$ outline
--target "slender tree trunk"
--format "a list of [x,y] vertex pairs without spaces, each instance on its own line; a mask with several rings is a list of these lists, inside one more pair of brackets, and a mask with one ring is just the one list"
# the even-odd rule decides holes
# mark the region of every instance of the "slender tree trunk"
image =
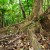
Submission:
[[5,11],[1,10],[2,13],[0,17],[0,28],[3,28],[4,26],[4,12]]
[[26,16],[24,8],[21,2],[21,0],[19,0],[19,4],[22,11],[23,17],[26,18]]
[[0,28],[2,28],[2,19],[0,15]]
[[2,29],[4,26],[4,11],[3,9],[2,16]]

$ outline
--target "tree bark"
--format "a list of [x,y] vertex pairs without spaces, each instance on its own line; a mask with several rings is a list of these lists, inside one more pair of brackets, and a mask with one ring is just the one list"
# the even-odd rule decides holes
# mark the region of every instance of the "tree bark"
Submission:
[[[34,29],[34,26],[33,26],[35,24],[31,25],[34,19],[37,19],[41,14],[38,13],[41,12],[42,10],[41,10],[41,6],[40,5],[43,5],[41,3],[42,0],[36,0],[34,1],[33,11],[30,17],[26,18],[22,23],[19,23],[20,24],[13,25],[9,27],[9,26],[2,29],[0,29],[0,33],[3,33],[4,32],[4,33],[9,31],[11,31],[15,33],[15,32],[17,33],[21,31],[24,31],[26,27],[28,28],[28,25],[29,27],[32,27],[31,29],[29,29],[28,34],[31,41],[31,43],[33,47],[35,50],[42,50],[42,49],[36,38],[35,38],[36,36],[34,31],[35,31],[35,29],[37,29],[37,27],[35,27],[35,29]],[[34,22],[36,25],[40,25],[40,23],[38,21]],[[38,26],[38,29],[40,26]],[[39,23],[37,24],[37,23]],[[31,26],[30,26],[31,25]],[[33,26],[33,27],[32,26]]]
[[5,13],[3,9],[1,9],[1,13],[3,14],[0,14],[0,28],[3,28],[4,26],[4,13]]
[[2,16],[0,14],[0,28],[2,28]]
[[19,0],[19,4],[22,11],[23,17],[26,18],[26,16],[24,8],[21,2],[21,0]]

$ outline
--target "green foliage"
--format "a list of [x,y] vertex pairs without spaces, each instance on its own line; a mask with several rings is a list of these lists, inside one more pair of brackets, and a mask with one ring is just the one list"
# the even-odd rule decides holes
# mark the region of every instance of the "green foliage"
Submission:
[[41,20],[45,18],[44,16],[40,16],[39,19]]
[[43,0],[43,9],[45,12],[48,7],[49,5],[50,7],[50,0]]
[[[21,9],[19,4],[19,0],[0,0],[0,12],[2,13],[4,10],[4,14],[3,17],[4,21],[3,22],[5,26],[10,25],[17,23],[18,23],[24,20],[24,17],[23,17]],[[26,13],[26,15],[28,15],[28,11],[27,2],[26,0],[22,0],[22,3],[25,9]],[[31,0],[31,3],[29,0],[30,7],[30,11],[32,8],[32,3],[33,5],[32,1],[34,0]],[[1,13],[1,15],[2,15],[2,14]]]
[[43,22],[45,18],[44,16],[41,16],[37,19],[41,22]]
[[[23,17],[21,9],[19,4],[19,0],[0,0],[0,15],[1,17],[3,14],[3,18],[4,22],[3,20],[4,26],[11,25],[17,23],[19,23],[24,20],[24,17]],[[32,8],[34,1],[34,0],[29,1],[31,0],[21,0],[22,3],[24,7],[26,14],[26,16],[30,15],[32,11],[32,10],[33,6]],[[47,5],[48,4],[49,5],[50,5],[50,1],[49,0],[49,4],[45,2],[47,2],[48,1],[44,1],[43,5],[43,9],[46,10],[47,8],[46,4]],[[40,17],[40,20],[44,18],[42,17]],[[30,13],[30,14],[29,15],[29,13]]]

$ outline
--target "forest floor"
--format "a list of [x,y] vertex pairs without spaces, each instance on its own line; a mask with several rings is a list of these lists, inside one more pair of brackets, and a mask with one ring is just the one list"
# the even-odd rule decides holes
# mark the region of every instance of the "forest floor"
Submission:
[[[28,34],[24,33],[19,33],[21,34],[6,34],[8,35],[4,34],[0,34],[0,50],[33,50],[35,49],[31,46],[31,42],[29,38],[28,39]],[[43,50],[50,50],[50,33],[47,32],[43,30],[43,33],[40,33],[36,34],[38,40]]]
[[[15,31],[17,31],[17,30],[15,26],[13,29],[12,28],[11,29],[9,28],[11,30],[10,32],[8,32],[8,34],[5,33],[4,30],[3,33],[0,33],[0,50],[34,50],[33,46],[31,45],[31,40],[29,39],[29,35],[28,36],[27,29],[28,29],[28,26],[30,30],[33,30],[35,26],[37,30],[37,27],[35,25],[39,25],[39,24],[35,23],[35,25],[34,25],[34,23],[32,23],[31,24],[27,26],[27,28],[25,27],[23,30],[25,30],[26,32],[19,32],[19,33],[16,33]],[[37,36],[35,37],[37,40],[39,42],[43,50],[50,50],[50,20],[49,20],[49,23],[48,20],[44,21],[44,23],[42,23],[43,25],[42,26],[44,26],[45,29],[41,29],[41,31],[39,32],[37,31],[37,32],[34,30],[36,33],[33,32]],[[14,33],[12,34],[11,31]],[[47,21],[47,22],[46,22]],[[46,26],[47,26],[47,27]],[[26,29],[25,28],[26,28]],[[33,29],[32,28],[33,28]],[[12,30],[11,29],[12,29]],[[14,32],[13,31],[14,31]],[[36,46],[35,47],[36,47]]]
[[44,50],[50,50],[50,32],[47,32],[43,30],[43,33],[37,34],[37,38],[39,42]]

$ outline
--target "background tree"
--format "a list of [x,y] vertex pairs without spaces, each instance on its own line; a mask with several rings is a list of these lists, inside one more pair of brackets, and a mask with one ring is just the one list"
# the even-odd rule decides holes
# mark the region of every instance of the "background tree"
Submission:
[[22,11],[23,17],[26,18],[26,16],[24,8],[21,2],[21,0],[19,0],[19,4]]

